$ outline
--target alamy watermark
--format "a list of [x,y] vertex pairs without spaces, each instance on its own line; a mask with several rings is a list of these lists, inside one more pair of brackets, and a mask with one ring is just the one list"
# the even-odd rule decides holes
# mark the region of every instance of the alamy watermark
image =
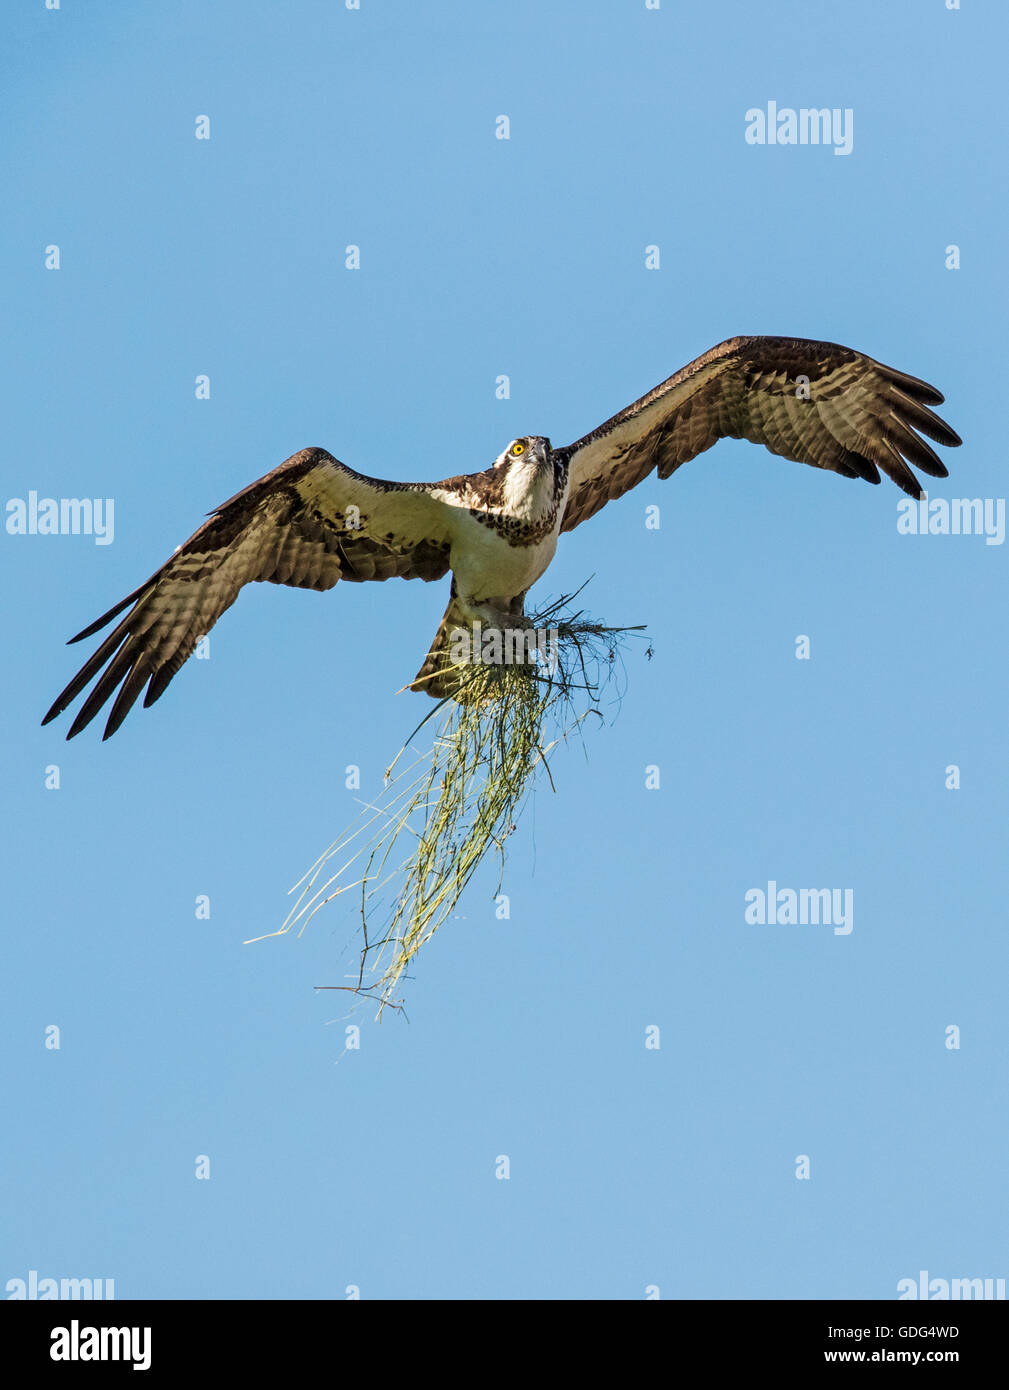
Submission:
[[985,545],[994,546],[1001,545],[1005,538],[1005,498],[935,498],[930,501],[927,492],[922,491],[917,501],[906,496],[897,503],[897,529],[899,534],[924,535],[962,535],[985,536]]
[[776,881],[768,881],[767,888],[752,888],[746,891],[744,919],[748,924],[765,925],[832,925],[834,935],[849,935],[853,928],[853,890],[849,888],[795,889],[785,888],[779,889]]
[[506,628],[486,627],[477,619],[470,628],[454,629],[450,644],[450,658],[455,665],[541,665],[552,674],[558,669],[558,628],[538,629],[527,627]]
[[11,498],[6,503],[6,531],[12,535],[93,535],[96,545],[108,545],[114,540],[114,500],[110,498],[39,498],[37,491],[30,490],[25,498]]
[[968,1301],[973,1300],[1006,1300],[1006,1278],[956,1278],[952,1279],[930,1278],[928,1270],[921,1270],[917,1278],[904,1278],[898,1281],[897,1288],[898,1300]]
[[835,155],[849,155],[853,148],[853,108],[802,108],[778,107],[775,101],[769,100],[765,108],[749,108],[745,114],[746,125],[745,141],[752,145],[831,145]]
[[114,1278],[67,1278],[39,1277],[38,1270],[28,1270],[28,1280],[16,1277],[5,1282],[8,1301],[28,1300],[32,1301],[61,1300],[110,1301],[115,1299]]

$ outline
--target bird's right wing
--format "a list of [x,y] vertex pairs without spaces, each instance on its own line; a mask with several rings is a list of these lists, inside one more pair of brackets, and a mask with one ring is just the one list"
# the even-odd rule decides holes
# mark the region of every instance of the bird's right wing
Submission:
[[384,482],[355,473],[321,448],[304,449],[221,505],[151,578],[70,641],[91,637],[131,604],[130,610],[50,707],[42,724],[60,715],[94,677],[99,677],[70,727],[68,739],[82,731],[119,687],[104,733],[106,739],[116,731],[146,684],[145,708],[155,702],[205,634],[234,601],[242,587],[253,579],[324,591],[342,579],[356,582],[396,577],[435,580],[449,570],[451,508],[431,494],[428,485]]

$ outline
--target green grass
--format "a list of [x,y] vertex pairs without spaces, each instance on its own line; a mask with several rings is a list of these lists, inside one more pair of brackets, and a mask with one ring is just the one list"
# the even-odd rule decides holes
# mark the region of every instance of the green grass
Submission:
[[[363,939],[357,982],[339,988],[378,1001],[379,1009],[403,1007],[398,993],[406,967],[454,910],[476,870],[491,855],[503,871],[506,841],[516,830],[525,798],[539,774],[554,785],[548,759],[555,747],[582,729],[590,715],[602,719],[602,695],[613,682],[624,639],[642,628],[612,628],[588,619],[582,611],[565,612],[574,596],[563,597],[530,618],[535,629],[557,629],[555,670],[542,665],[470,665],[459,667],[460,691],[436,706],[411,735],[386,772],[384,789],[290,891],[300,895],[277,935],[304,929],[322,907],[356,889]],[[431,723],[435,728],[432,745],[418,753],[412,742]]]

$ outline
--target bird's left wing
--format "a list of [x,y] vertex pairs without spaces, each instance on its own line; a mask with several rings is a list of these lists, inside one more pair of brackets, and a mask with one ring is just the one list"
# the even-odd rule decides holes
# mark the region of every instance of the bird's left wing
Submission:
[[947,477],[947,469],[917,431],[946,446],[960,445],[960,437],[927,406],[943,402],[942,393],[926,383],[842,345],[809,340],[761,336],[733,338],[712,349],[578,441],[554,454],[569,461],[570,485],[562,530],[570,530],[657,470],[661,479],[723,437],[745,438],[787,458],[878,484],[881,470],[909,495],[919,498],[920,486],[908,462],[930,476]]
[[383,482],[353,472],[323,449],[304,449],[221,505],[150,579],[70,641],[91,637],[129,606],[129,611],[52,705],[43,721],[44,725],[64,711],[94,677],[99,676],[68,732],[68,739],[83,730],[120,686],[103,738],[115,733],[146,684],[145,708],[157,700],[197,645],[248,582],[257,580],[325,591],[342,579],[357,582],[395,577],[437,580],[449,570],[451,508],[435,498],[427,485]]

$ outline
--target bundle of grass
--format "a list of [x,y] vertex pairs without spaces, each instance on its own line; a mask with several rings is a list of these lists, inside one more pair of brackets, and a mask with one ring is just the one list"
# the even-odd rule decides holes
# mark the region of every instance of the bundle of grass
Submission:
[[[395,996],[407,965],[454,910],[472,876],[488,855],[495,855],[503,872],[506,839],[513,833],[524,801],[540,769],[554,786],[547,757],[558,743],[581,729],[590,714],[602,718],[603,695],[614,680],[624,639],[641,627],[607,627],[569,608],[577,594],[563,597],[529,619],[531,637],[514,659],[488,659],[488,650],[501,652],[505,635],[474,631],[467,653],[452,664],[451,691],[419,725],[387,769],[383,793],[363,810],[356,823],[326,850],[292,890],[300,895],[277,936],[298,927],[299,935],[321,907],[352,890],[359,890],[363,943],[356,985],[334,986],[378,1001],[380,1009],[403,1006]],[[430,748],[418,753],[412,742],[431,721],[437,730]],[[376,932],[375,917],[384,918]]]

